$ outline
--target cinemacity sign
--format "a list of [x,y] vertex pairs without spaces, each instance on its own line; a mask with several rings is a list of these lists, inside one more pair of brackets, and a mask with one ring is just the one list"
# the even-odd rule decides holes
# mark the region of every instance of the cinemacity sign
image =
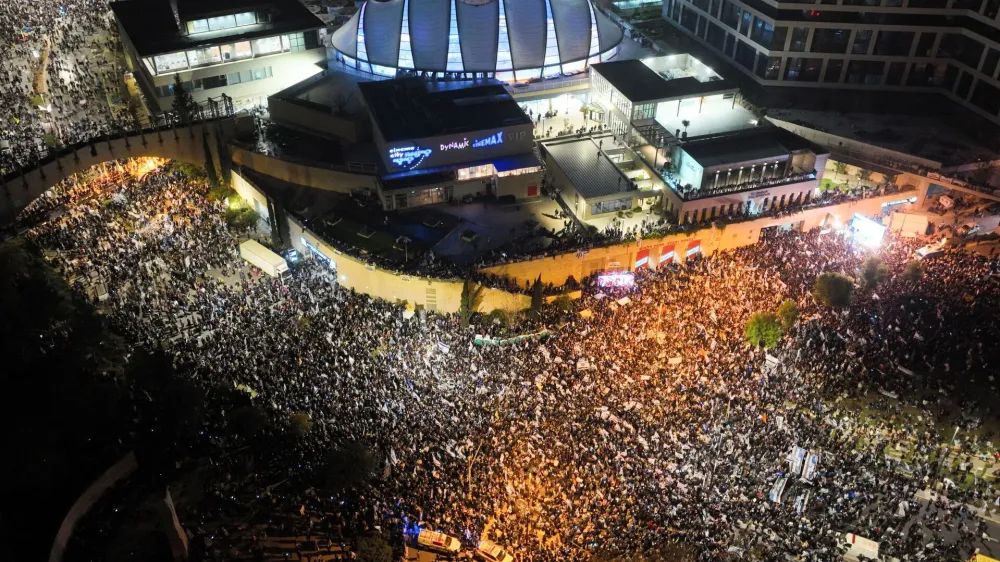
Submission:
[[[498,131],[482,138],[471,140],[467,138],[452,140],[447,143],[440,143],[438,147],[425,147],[415,144],[391,148],[387,150],[388,161],[399,167],[409,170],[416,169],[436,152],[443,153],[468,150],[503,145],[505,140],[505,131]],[[513,135],[523,135],[523,132],[518,132]]]

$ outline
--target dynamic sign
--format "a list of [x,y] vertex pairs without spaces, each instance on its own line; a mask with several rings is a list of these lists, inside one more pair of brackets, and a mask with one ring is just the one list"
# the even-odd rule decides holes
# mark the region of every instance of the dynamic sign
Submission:
[[597,281],[598,286],[605,287],[630,287],[634,285],[634,273],[627,271],[621,272],[614,272],[602,274],[598,276]]
[[420,165],[423,161],[432,154],[432,149],[426,149],[412,144],[411,146],[390,148],[388,152],[389,160],[398,166],[413,169]]
[[[411,170],[415,169],[434,153],[432,148],[424,148],[417,145],[389,148],[388,159],[397,166]],[[459,151],[471,148],[480,148],[503,145],[505,140],[505,131],[498,131],[486,137],[472,140],[465,138],[439,144],[439,152]]]

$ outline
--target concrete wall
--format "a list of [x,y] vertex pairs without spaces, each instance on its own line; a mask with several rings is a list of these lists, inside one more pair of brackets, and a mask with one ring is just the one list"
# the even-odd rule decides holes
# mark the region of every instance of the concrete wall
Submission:
[[271,96],[268,100],[268,110],[271,120],[282,125],[323,137],[343,140],[346,144],[356,144],[364,133],[363,119],[357,119],[351,116],[341,117],[334,114],[328,110],[324,111],[319,108],[318,104],[314,107],[309,107],[304,103],[290,101]]
[[217,149],[216,134],[226,143],[247,120],[228,118],[189,126],[142,133],[108,141],[97,139],[91,143],[68,150],[51,160],[20,173],[16,171],[9,173],[0,180],[0,225],[9,223],[31,202],[58,182],[103,162],[132,157],[155,156],[178,160],[202,166],[206,163],[203,135],[209,135],[208,144],[213,154]]
[[270,217],[268,202],[267,197],[241,175],[235,172],[232,175],[232,188],[250,205],[258,212],[263,220],[268,221]]
[[364,189],[374,192],[377,188],[378,179],[374,174],[358,173],[334,170],[313,165],[291,162],[247,150],[234,145],[231,150],[234,163],[251,169],[258,172],[290,183],[349,194],[354,189]]
[[[608,247],[591,249],[582,256],[572,253],[482,268],[483,272],[509,277],[521,284],[534,281],[540,274],[543,282],[561,286],[570,275],[578,281],[596,272],[620,269],[633,270],[639,252],[649,249],[650,264],[656,264],[662,247],[674,245],[679,259],[683,259],[684,253],[692,242],[699,241],[703,252],[707,254],[754,244],[758,241],[761,230],[768,227],[801,222],[801,230],[808,230],[823,225],[828,216],[845,224],[856,213],[876,218],[882,216],[882,203],[892,202],[918,195],[916,190],[852,202],[810,209],[788,216],[777,218],[763,218],[747,222],[725,225],[720,228],[709,227],[689,233],[671,235],[660,239],[644,239],[641,244],[635,242]],[[895,209],[908,209],[911,205],[902,205]]]
[[[312,256],[312,251],[305,245],[307,241],[335,263],[339,284],[376,298],[392,301],[408,302],[432,311],[450,313],[459,312],[463,282],[456,280],[446,280],[405,275],[380,268],[336,250],[301,225],[293,218],[289,216],[289,227],[292,245],[304,256]],[[530,304],[530,296],[523,294],[518,294],[487,288],[479,312],[486,313],[498,308],[512,312],[527,309]]]

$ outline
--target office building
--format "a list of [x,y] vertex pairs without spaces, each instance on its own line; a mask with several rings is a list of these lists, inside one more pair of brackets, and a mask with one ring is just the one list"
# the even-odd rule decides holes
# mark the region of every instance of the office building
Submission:
[[298,82],[320,71],[325,52],[318,39],[317,30],[323,27],[323,23],[297,0],[259,0],[248,3],[234,0],[125,0],[111,4],[134,76],[153,112],[170,111],[177,74],[197,102],[227,94],[238,105],[262,103],[268,95]]
[[506,83],[582,73],[592,63],[609,60],[616,55],[623,38],[622,29],[594,7],[588,0],[373,0],[365,2],[354,16],[333,34],[332,43],[337,55],[348,67],[383,76],[395,76],[399,73],[431,77],[474,78],[491,77]]
[[1000,123],[1000,19],[1000,0],[820,0],[800,3],[744,0],[663,0],[663,17],[684,33],[732,62],[733,66],[765,87],[885,90],[942,94],[994,123]]

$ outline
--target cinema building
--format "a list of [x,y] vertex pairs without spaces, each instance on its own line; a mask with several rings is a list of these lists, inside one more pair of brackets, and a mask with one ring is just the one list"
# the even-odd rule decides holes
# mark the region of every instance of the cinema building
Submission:
[[414,78],[361,82],[348,97],[358,97],[360,107],[353,117],[337,118],[334,100],[345,95],[332,93],[341,74],[332,72],[329,76],[317,77],[272,96],[270,104],[272,120],[287,127],[321,137],[338,139],[348,152],[364,152],[378,161],[370,172],[376,174],[377,195],[386,211],[487,196],[510,201],[540,196],[541,163],[533,152],[532,122],[502,85],[495,80],[435,82]]
[[332,34],[332,44],[337,58],[350,68],[380,76],[415,75],[428,78],[464,79],[489,77],[508,83],[582,73],[591,64],[609,60],[615,56],[623,39],[623,30],[594,7],[589,0],[370,0],[362,4],[360,10],[343,26]]
[[154,112],[169,111],[173,101],[176,75],[197,102],[226,95],[238,106],[262,103],[267,96],[319,72],[326,55],[316,33],[324,24],[297,0],[251,0],[247,2],[232,0],[129,0],[116,2],[111,5],[135,80]]

